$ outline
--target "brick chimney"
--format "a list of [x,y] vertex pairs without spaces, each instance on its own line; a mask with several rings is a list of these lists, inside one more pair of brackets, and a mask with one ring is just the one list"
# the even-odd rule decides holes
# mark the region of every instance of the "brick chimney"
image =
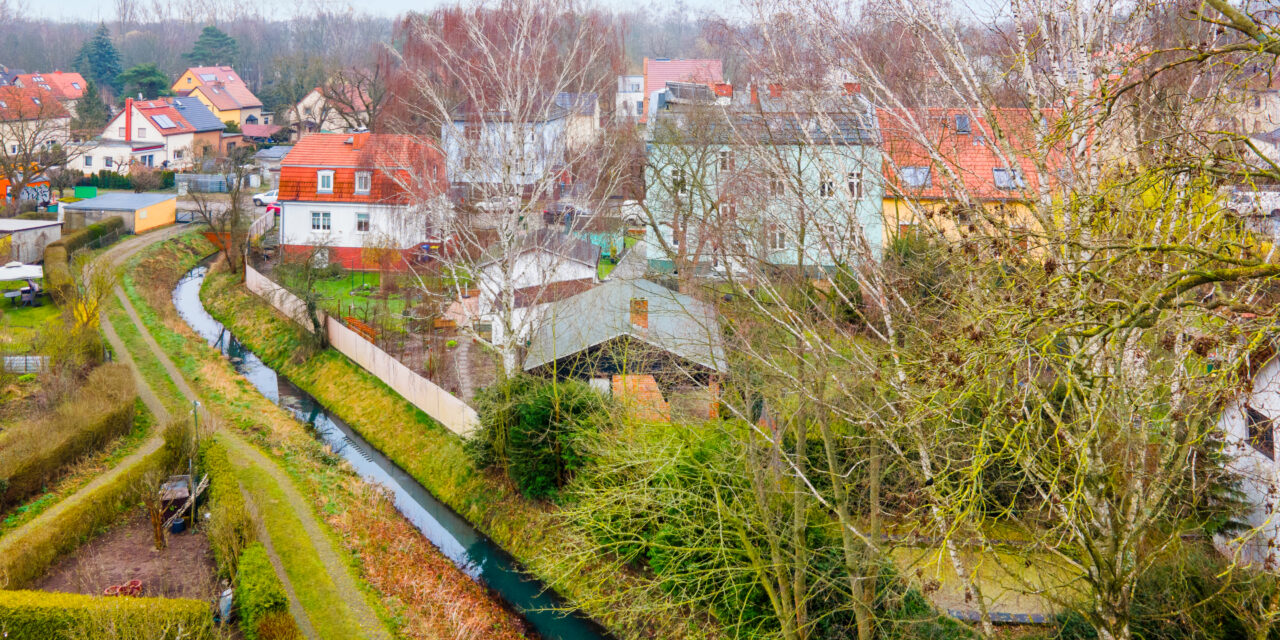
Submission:
[[758,86],[753,83],[750,86],[750,98],[751,104],[759,104]]
[[769,84],[768,87],[769,94],[771,98],[780,98],[782,94],[782,86],[779,84]]
[[125,112],[125,141],[131,141],[133,132],[132,123],[133,98],[126,98],[124,110]]
[[361,149],[367,141],[370,135],[368,131],[353,134],[353,148],[357,149]]
[[630,301],[630,321],[632,325],[644,329],[648,329],[649,325],[648,319],[648,303],[647,299],[641,298],[632,298]]

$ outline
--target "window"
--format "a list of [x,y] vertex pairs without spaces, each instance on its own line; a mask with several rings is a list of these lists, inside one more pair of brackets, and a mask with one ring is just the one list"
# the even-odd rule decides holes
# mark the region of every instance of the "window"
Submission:
[[317,193],[333,193],[334,187],[334,172],[330,170],[331,171],[317,171]]
[[35,97],[33,97],[32,100],[36,105],[40,105],[42,104],[40,99]]
[[4,108],[7,109],[8,107],[7,102],[0,100],[0,108]]
[[688,185],[683,172],[681,169],[672,169],[672,184],[677,194],[685,194],[688,190]]
[[154,155],[147,155],[142,158],[142,162],[145,166],[150,167],[154,166]]
[[104,166],[108,167],[112,167],[113,165],[113,159],[109,156],[104,158]]
[[786,248],[787,240],[785,231],[780,225],[772,224],[767,228],[766,237],[767,248],[771,250],[778,250]]
[[357,171],[355,174],[355,193],[360,194],[369,194],[371,190],[371,172],[365,171]]
[[173,154],[175,160],[176,159],[182,159],[183,155],[183,151],[181,150],[175,150]]
[[1245,405],[1245,414],[1248,443],[1268,458],[1274,459],[1274,422],[1263,414],[1251,406]]
[[971,133],[971,128],[969,116],[962,114],[955,115],[955,127],[958,134],[966,135]]
[[370,215],[367,213],[356,213],[356,231],[363,233],[370,231]]
[[636,101],[636,115],[641,116],[643,115],[644,104],[643,100],[639,100],[641,101]]
[[93,166],[93,157],[91,156],[86,155],[84,158],[84,165],[85,167],[89,167]]
[[138,138],[145,138],[147,135],[147,131],[145,127],[138,127],[137,130],[137,134],[136,134]]
[[75,90],[80,90],[81,88],[80,84],[76,82],[72,82],[71,85]]
[[863,175],[859,172],[851,172],[847,174],[847,182],[850,195],[854,200],[859,200],[863,198],[864,194]]
[[640,83],[630,83],[630,92],[639,92],[642,90]]
[[176,128],[177,125],[167,116],[162,114],[158,114],[153,117],[153,119],[161,129],[165,129]]
[[719,162],[719,170],[730,170],[733,166],[733,160],[732,151],[728,150],[722,150],[718,152]]
[[819,195],[823,197],[830,198],[835,195],[835,189],[833,180],[824,179],[819,184]]
[[127,131],[125,127],[119,127],[118,130],[118,137],[123,138],[125,138],[127,134]]
[[1008,169],[994,168],[993,173],[995,185],[998,189],[1009,190],[1025,188],[1026,185],[1024,177],[1020,169]]
[[903,186],[911,188],[928,188],[931,184],[931,170],[929,166],[905,166],[900,169],[899,173]]
[[331,228],[331,216],[330,212],[314,212],[313,210],[311,227],[313,231],[329,231]]

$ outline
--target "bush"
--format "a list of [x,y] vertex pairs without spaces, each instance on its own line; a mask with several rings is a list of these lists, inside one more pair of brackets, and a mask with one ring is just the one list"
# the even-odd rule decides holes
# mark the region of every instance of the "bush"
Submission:
[[[95,174],[88,174],[77,181],[74,186],[90,186],[107,189],[135,189],[134,181],[130,177],[107,169],[103,169]],[[173,187],[175,183],[175,172],[166,170],[150,170],[160,178],[155,184],[149,183],[144,186],[148,189],[155,188],[163,189]]]
[[124,222],[122,218],[112,217],[101,222],[89,225],[82,229],[64,235],[58,240],[47,245],[43,257],[46,287],[60,300],[65,299],[66,292],[73,283],[69,260],[71,254],[96,240],[113,233],[122,233],[124,229]]
[[0,636],[12,640],[47,640],[51,638],[132,638],[152,640],[195,640],[215,637],[211,612],[207,603],[189,599],[147,598],[107,598],[82,595],[33,591],[0,591]]
[[292,625],[293,635],[280,629],[285,626],[284,619],[288,618],[292,624],[288,611],[288,598],[263,545],[254,543],[245,548],[241,556],[235,583],[235,594],[240,620],[240,628],[247,640],[264,640],[297,637],[296,625]]
[[572,380],[555,382],[522,374],[482,390],[475,398],[481,426],[466,444],[467,451],[480,466],[502,468],[524,496],[535,499],[551,498],[587,461],[581,437],[609,425],[612,418],[608,401],[584,383]]
[[220,576],[235,580],[240,555],[253,538],[252,525],[245,502],[224,445],[212,438],[202,442],[201,455],[201,467],[210,479],[209,491],[210,521],[207,532]]
[[52,221],[57,220],[58,216],[56,212],[27,211],[18,215],[16,219]]
[[136,393],[132,377],[125,365],[107,364],[94,370],[75,394],[44,419],[21,423],[0,435],[0,476],[6,485],[0,495],[0,506],[12,504],[39,490],[64,467],[130,430],[134,422]]

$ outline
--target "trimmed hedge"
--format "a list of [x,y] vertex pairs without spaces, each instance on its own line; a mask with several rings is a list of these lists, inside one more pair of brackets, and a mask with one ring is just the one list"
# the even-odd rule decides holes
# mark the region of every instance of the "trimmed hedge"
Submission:
[[207,531],[220,576],[235,580],[240,554],[255,538],[245,501],[224,444],[215,439],[207,439],[201,443],[201,467],[210,479],[209,491],[210,521]]
[[165,431],[165,445],[135,461],[109,481],[91,491],[79,493],[53,507],[60,510],[54,515],[39,519],[40,525],[14,531],[0,539],[0,589],[20,588],[42,575],[59,556],[77,547],[95,533],[118,518],[123,511],[136,505],[138,487],[149,472],[166,473],[175,465],[183,442],[189,442],[189,428],[184,430],[170,428]]
[[13,504],[38,491],[67,465],[129,431],[133,425],[136,414],[136,389],[128,368],[120,364],[106,364],[92,371],[79,389],[50,415],[42,419],[20,424],[0,435],[0,507]]
[[[254,543],[245,548],[240,558],[235,584],[235,596],[240,619],[240,628],[247,640],[273,640],[300,636],[295,625],[287,625],[282,618],[287,618],[292,622],[288,609],[288,598],[262,543]],[[289,635],[288,627],[292,627],[294,633]]]
[[28,211],[20,214],[15,218],[26,220],[32,220],[53,221],[57,220],[58,214],[55,212]]
[[63,235],[60,239],[47,245],[43,255],[45,283],[48,289],[61,297],[73,281],[69,263],[70,255],[94,241],[113,232],[120,232],[124,230],[123,218],[113,217],[68,234]]
[[[145,637],[151,640],[201,640],[215,638],[211,609],[207,603],[190,599],[103,597],[34,591],[0,591],[0,636],[9,640],[46,640],[59,637],[134,638]],[[147,630],[144,637],[138,630]]]

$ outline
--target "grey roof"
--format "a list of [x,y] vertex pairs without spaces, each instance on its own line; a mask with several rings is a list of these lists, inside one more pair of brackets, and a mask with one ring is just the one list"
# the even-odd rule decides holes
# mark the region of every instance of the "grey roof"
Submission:
[[[648,280],[612,280],[592,289],[549,305],[544,321],[530,341],[523,367],[530,370],[620,337],[629,336],[714,371],[726,372],[727,365],[715,312],[711,307],[689,296],[677,293]],[[637,298],[648,300],[648,328],[631,325],[630,301]]]
[[178,197],[174,194],[158,193],[108,193],[94,198],[68,203],[59,204],[61,208],[69,210],[81,210],[98,211],[102,210],[117,211],[135,211]]
[[18,219],[12,218],[0,218],[0,233],[8,233],[52,226],[59,226],[64,223],[58,221]]
[[[702,135],[707,143],[733,144],[740,143],[785,144],[867,145],[876,143],[875,120],[869,114],[850,111],[836,112],[751,112],[727,111],[715,114]],[[678,142],[686,129],[685,113],[666,111],[658,113],[657,123],[660,128],[668,128],[665,132],[660,130],[654,134],[654,142]]]
[[[592,267],[597,266],[601,251],[600,247],[583,240],[549,228],[542,228],[523,234],[512,242],[512,249],[516,254],[536,249],[540,249],[557,255],[566,260],[577,261]],[[489,247],[476,267],[481,268],[495,262],[505,254],[502,247],[495,245]]]
[[255,153],[255,158],[263,160],[282,160],[294,146],[290,145],[276,145],[278,146],[269,147],[262,149]]
[[570,112],[576,112],[577,115],[590,116],[594,116],[598,101],[598,94],[593,92],[583,93],[577,93],[561,92],[556,95],[554,101],[556,105]]
[[215,115],[202,103],[198,99],[189,97],[172,98],[172,105],[189,124],[198,132],[221,130],[225,130],[225,124],[217,119]]

